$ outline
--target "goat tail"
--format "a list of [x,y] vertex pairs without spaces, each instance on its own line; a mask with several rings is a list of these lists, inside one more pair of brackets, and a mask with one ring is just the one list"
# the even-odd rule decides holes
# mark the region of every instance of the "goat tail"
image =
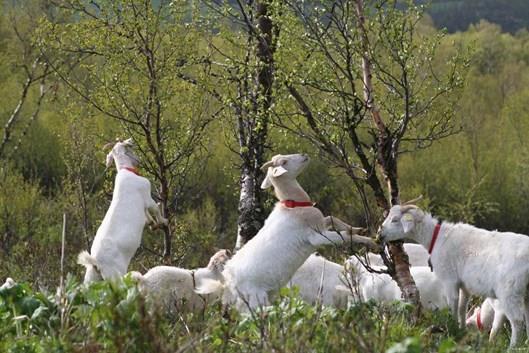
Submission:
[[202,279],[199,285],[194,289],[195,293],[199,294],[204,295],[212,293],[223,290],[224,288],[224,283],[218,280],[210,279]]
[[89,254],[88,251],[83,251],[78,255],[77,259],[77,263],[86,267],[92,266],[96,268],[99,268],[99,264],[96,258]]

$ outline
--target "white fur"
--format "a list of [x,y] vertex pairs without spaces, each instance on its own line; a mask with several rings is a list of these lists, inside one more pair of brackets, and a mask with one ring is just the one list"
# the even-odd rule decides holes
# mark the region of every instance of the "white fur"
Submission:
[[0,285],[0,289],[8,289],[14,287],[17,283],[10,277],[8,277],[5,282],[1,287]]
[[[330,225],[319,209],[312,207],[288,208],[278,202],[261,230],[229,260],[223,273],[225,285],[223,300],[224,304],[234,304],[240,312],[267,305],[280,288],[286,285],[296,271],[320,245],[339,244],[345,241],[352,241],[376,248],[376,244],[371,239],[357,235],[363,229],[351,227],[334,217],[330,223],[341,232],[327,230]],[[278,200],[310,201],[309,197],[297,182],[296,178],[309,162],[309,158],[301,153],[291,155],[276,155],[262,167],[268,168],[266,177],[261,188],[266,188],[273,185]],[[213,284],[209,283],[200,288],[199,292],[206,293],[222,283]]]
[[[429,266],[428,263],[429,255],[422,245],[418,244],[408,243],[403,244],[404,249],[408,256],[410,266]],[[373,253],[368,253],[368,260],[370,265],[375,266],[385,266],[382,259],[380,255]]]
[[466,323],[467,327],[474,327],[478,328],[478,312],[479,314],[479,318],[481,322],[481,329],[486,332],[490,331],[489,340],[492,341],[498,332],[505,322],[505,315],[498,300],[490,298],[486,298],[480,306],[475,308],[470,316],[466,319]]
[[138,272],[131,272],[130,274],[133,279],[138,282],[138,287],[141,293],[147,297],[154,305],[158,306],[163,310],[171,313],[175,313],[181,310],[195,311],[204,309],[206,305],[210,304],[220,298],[222,292],[218,291],[205,295],[200,295],[195,292],[195,288],[201,284],[204,280],[222,280],[221,272],[224,268],[224,264],[228,259],[229,251],[225,250],[220,250],[211,258],[207,267],[194,270],[190,270],[176,267],[164,266],[158,266],[151,269],[143,275]]
[[[464,327],[469,293],[486,297],[497,298],[511,325],[511,348],[520,341],[521,332],[525,321],[527,331],[529,331],[529,305],[528,300],[529,270],[529,237],[519,234],[483,230],[467,224],[443,222],[436,242],[431,255],[431,261],[434,271],[443,284],[452,313],[457,314],[460,325]],[[429,249],[434,229],[438,221],[415,206],[393,206],[381,229],[381,238],[386,241],[409,238]]]
[[[360,301],[366,301],[372,299],[378,302],[390,302],[396,300],[402,300],[401,291],[396,282],[387,274],[372,273],[367,270],[356,257],[353,256],[346,261],[346,265],[349,281],[352,285],[354,294],[354,287],[356,284],[360,297]],[[420,293],[420,298],[422,306],[429,309],[440,309],[448,306],[447,302],[442,289],[442,284],[428,266],[414,266],[409,269]],[[375,270],[382,271],[385,267],[370,265]]]
[[114,161],[118,171],[116,175],[112,201],[108,210],[95,236],[90,253],[83,251],[78,257],[78,263],[86,267],[84,283],[88,283],[96,280],[118,278],[125,274],[131,259],[140,245],[143,229],[146,223],[167,224],[167,220],[163,218],[157,205],[151,197],[151,188],[149,180],[124,168],[135,168],[138,161],[131,151],[132,143],[130,139],[115,144],[112,150],[107,156],[107,168]]
[[337,286],[345,284],[344,270],[343,266],[331,261],[320,255],[316,254],[311,254],[303,264],[293,275],[288,284],[289,287],[297,287],[301,298],[306,302],[310,304],[315,304],[319,303],[328,306],[333,306],[341,308],[346,307],[348,298],[347,294],[337,290]]

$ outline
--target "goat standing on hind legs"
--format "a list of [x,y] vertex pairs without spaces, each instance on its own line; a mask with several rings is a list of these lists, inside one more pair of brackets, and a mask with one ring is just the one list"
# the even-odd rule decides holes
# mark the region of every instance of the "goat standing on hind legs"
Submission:
[[[294,274],[310,255],[320,247],[347,242],[360,244],[371,249],[378,249],[377,245],[372,239],[362,236],[367,230],[350,226],[337,218],[325,218],[320,210],[315,207],[309,196],[303,189],[296,179],[309,163],[309,157],[303,154],[293,154],[289,155],[277,155],[263,165],[262,169],[268,171],[260,187],[266,189],[273,186],[278,202],[266,220],[260,231],[249,241],[228,261],[222,274],[224,281],[206,281],[196,289],[202,295],[223,289],[223,304],[233,305],[240,311],[247,312],[269,304],[278,293],[281,287],[285,286]],[[329,231],[333,226],[340,229]]]
[[106,159],[106,167],[110,167],[114,161],[117,171],[111,204],[95,236],[90,253],[86,251],[81,252],[78,257],[78,263],[86,267],[84,283],[105,279],[110,279],[123,276],[127,271],[128,266],[132,257],[140,245],[143,229],[146,223],[157,225],[167,225],[167,220],[162,216],[159,208],[151,196],[151,186],[149,180],[139,175],[136,169],[139,162],[132,150],[133,144],[132,139],[116,142]]

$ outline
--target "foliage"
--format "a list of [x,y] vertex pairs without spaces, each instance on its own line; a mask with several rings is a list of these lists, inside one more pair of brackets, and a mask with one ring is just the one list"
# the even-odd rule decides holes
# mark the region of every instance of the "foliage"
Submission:
[[212,306],[203,313],[183,313],[177,318],[172,318],[150,309],[129,278],[117,283],[100,282],[84,287],[70,277],[66,280],[63,294],[55,295],[32,291],[27,284],[17,284],[14,288],[0,290],[0,334],[3,338],[0,342],[0,350],[7,352],[91,352],[95,351],[116,352],[168,352],[178,350],[198,352],[266,352],[270,351],[293,352],[463,352],[502,352],[507,342],[505,333],[499,336],[496,344],[488,344],[485,337],[475,332],[464,332],[458,330],[446,311],[427,312],[421,321],[414,324],[408,320],[412,310],[408,304],[377,305],[372,302],[356,304],[344,310],[306,305],[299,299],[294,291],[284,290],[274,305],[243,316],[232,310],[222,313],[220,306]]
[[429,12],[436,24],[440,28],[446,28],[452,32],[466,30],[469,25],[477,23],[481,19],[485,19],[490,22],[500,25],[504,31],[514,33],[522,28],[526,28],[529,24],[527,20],[529,12],[529,4],[524,0],[432,0],[428,1],[424,0],[418,0],[417,3],[431,3],[432,5]]
[[[202,315],[185,315],[175,320],[148,311],[130,283],[112,285],[103,282],[86,289],[75,282],[83,269],[74,262],[80,250],[88,249],[112,196],[113,171],[104,172],[102,144],[130,132],[138,138],[140,149],[146,150],[140,133],[92,106],[56,75],[45,82],[48,90],[39,115],[22,135],[40,93],[32,85],[26,106],[19,114],[24,124],[14,126],[14,136],[0,160],[0,280],[9,276],[24,284],[0,293],[0,352],[56,352],[139,351],[234,351],[347,351],[504,352],[507,342],[504,333],[494,345],[477,333],[459,331],[446,312],[425,313],[416,324],[409,321],[407,306],[363,304],[341,311],[305,306],[289,294],[268,311],[248,317],[214,307]],[[529,32],[506,33],[498,26],[481,20],[463,32],[440,33],[426,20],[417,23],[415,39],[426,39],[423,47],[412,41],[406,54],[419,80],[427,63],[439,73],[450,59],[472,48],[465,85],[459,88],[457,101],[441,100],[429,118],[441,118],[445,111],[456,112],[450,124],[461,133],[436,142],[427,150],[402,155],[399,160],[399,179],[403,201],[424,194],[422,206],[452,221],[464,220],[485,228],[529,234],[529,145],[526,140],[529,133]],[[168,61],[160,84],[166,151],[172,157],[191,131],[187,128],[198,118],[210,119],[219,105],[230,106],[237,102],[236,85],[223,76],[228,69],[235,79],[250,79],[253,67],[234,72],[245,51],[241,27],[230,22],[208,23],[210,33],[198,32],[189,23],[208,19],[199,5],[180,17],[181,22],[164,22],[157,28],[162,35],[158,43]],[[196,146],[200,152],[167,171],[175,178],[170,196],[173,214],[172,263],[189,268],[205,265],[216,247],[232,247],[235,241],[238,197],[238,150],[234,152],[232,109],[225,109],[208,125]],[[136,44],[106,30],[98,20],[65,16],[66,9],[56,12],[34,5],[31,20],[17,23],[34,47],[44,49],[65,74],[70,72],[104,110],[126,110],[111,93],[121,93],[137,114],[145,104],[149,83]],[[332,141],[345,138],[339,115],[353,108],[353,103],[339,105],[341,96],[313,88],[316,78],[323,88],[335,89],[345,82],[342,77],[336,77],[321,52],[311,52],[307,36],[299,22],[276,2],[281,29],[276,58],[278,85],[295,79],[304,84],[317,108]],[[366,225],[363,201],[348,176],[312,145],[284,127],[270,126],[270,147],[268,154],[302,152],[312,156],[312,162],[299,180],[326,215],[333,214],[355,225]],[[0,129],[1,133],[19,99],[25,76],[21,63],[31,62],[31,57],[25,57],[10,16],[26,9],[14,7],[0,14]],[[142,246],[130,266],[141,271],[162,263],[163,244],[159,233],[145,230]],[[59,282],[62,214],[67,213],[65,272],[73,274],[62,300],[44,290],[55,288]],[[286,91],[275,91],[273,113],[306,127],[297,116],[288,115],[294,104]],[[71,66],[75,56],[67,51],[52,51],[60,45],[98,50],[79,66]],[[390,74],[396,71],[389,63],[392,38],[378,38],[378,44],[387,48],[374,53]],[[162,186],[151,166],[155,154],[142,153],[145,174],[152,182],[155,195]],[[399,94],[378,81],[378,101],[389,102]],[[390,112],[388,106],[383,106],[397,124],[401,109]],[[425,96],[438,86],[426,79]],[[210,96],[213,89],[223,94],[222,103]],[[423,126],[411,126],[413,134],[428,130]],[[382,216],[376,213],[370,221],[375,228]],[[198,88],[189,78],[200,78],[204,88]],[[368,127],[361,129],[359,137],[369,139]],[[345,255],[337,249],[330,249],[339,259]],[[273,207],[274,199],[270,196],[265,211]],[[37,20],[42,26],[37,33],[33,25]],[[372,154],[372,145],[364,143],[363,147]],[[144,28],[153,28],[150,16]],[[465,13],[448,12],[455,18]],[[251,96],[242,103],[251,105]]]

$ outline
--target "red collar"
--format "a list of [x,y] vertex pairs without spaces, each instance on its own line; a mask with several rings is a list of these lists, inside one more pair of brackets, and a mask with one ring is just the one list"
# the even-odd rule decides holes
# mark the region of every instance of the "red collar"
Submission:
[[286,207],[288,208],[305,207],[310,207],[315,206],[313,205],[315,204],[310,201],[302,201],[288,200],[284,200],[280,202]]
[[483,331],[483,325],[481,319],[481,309],[479,306],[477,309],[477,314],[476,321],[477,327],[479,331]]
[[430,254],[432,253],[433,249],[439,234],[441,226],[441,222],[438,222],[435,227],[434,230],[433,235],[428,252]]
[[129,171],[139,176],[140,175],[138,171],[138,169],[131,167],[124,167],[119,169],[124,169]]

